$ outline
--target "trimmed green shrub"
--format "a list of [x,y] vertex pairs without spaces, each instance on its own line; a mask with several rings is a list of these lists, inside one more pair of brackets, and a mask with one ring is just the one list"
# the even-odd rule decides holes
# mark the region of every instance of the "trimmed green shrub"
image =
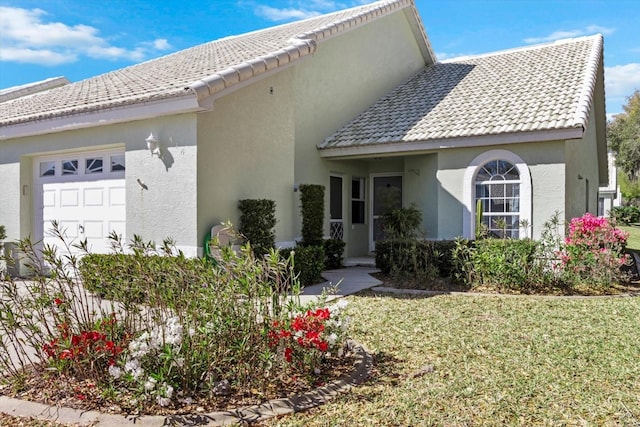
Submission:
[[6,237],[6,230],[4,225],[0,225],[0,241],[4,240]]
[[343,256],[345,245],[345,241],[338,239],[324,239],[325,265],[325,269],[338,269],[343,267]]
[[536,255],[539,249],[539,243],[533,240],[527,239],[518,240],[512,239],[489,239],[476,240],[471,255],[471,262],[473,267],[472,278],[474,284],[489,285],[500,290],[525,290],[540,285],[540,263],[536,262]]
[[376,265],[384,274],[401,275],[412,275],[421,279],[432,279],[436,277],[449,277],[454,269],[452,252],[456,243],[452,241],[428,241],[412,239],[390,239],[376,242]]
[[300,192],[302,223],[302,241],[300,244],[306,246],[318,246],[322,247],[323,243],[324,209],[324,203],[325,187],[321,185],[304,184],[299,187]]
[[293,269],[301,285],[306,286],[321,282],[322,278],[321,273],[324,267],[324,250],[322,246],[298,246],[294,248],[287,248],[279,250],[281,259],[286,259],[290,257],[291,252],[294,252],[293,261]]
[[178,290],[171,288],[178,282],[181,292],[186,284],[199,284],[207,274],[211,274],[211,268],[203,259],[187,258],[183,256],[167,256],[117,253],[115,254],[87,254],[80,260],[79,269],[85,288],[105,298],[117,300],[125,293],[132,302],[148,302],[148,297],[151,292],[155,293],[159,290],[166,292],[172,292]]
[[271,249],[275,248],[275,233],[273,229],[277,222],[275,214],[276,205],[275,201],[266,199],[245,199],[239,201],[239,210],[241,211],[239,232],[250,242],[254,255],[261,257],[267,254]]

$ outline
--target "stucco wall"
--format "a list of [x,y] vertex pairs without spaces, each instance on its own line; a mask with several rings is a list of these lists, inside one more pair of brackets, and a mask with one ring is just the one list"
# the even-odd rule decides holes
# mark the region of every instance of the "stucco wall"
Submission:
[[[295,70],[295,181],[301,184],[309,183],[329,185],[329,170],[336,170],[335,162],[324,160],[319,157],[316,146],[327,137],[354,118],[399,84],[421,69],[425,64],[403,10],[338,37],[320,43],[313,57],[297,66]],[[295,222],[295,235],[300,233],[300,219]],[[353,239],[348,239],[348,245],[357,244]],[[325,217],[328,218],[328,192]]]
[[482,153],[492,150],[508,150],[520,157],[527,165],[531,174],[532,188],[532,237],[539,238],[544,224],[557,210],[563,219],[565,207],[565,192],[562,184],[565,180],[565,169],[563,164],[565,153],[564,144],[561,140],[553,142],[513,144],[508,146],[502,145],[442,150],[438,154],[438,170],[437,174],[438,198],[438,239],[450,239],[463,235],[463,215],[471,215],[463,200],[464,187],[463,183],[465,171],[473,159]]
[[599,183],[598,152],[593,108],[589,118],[588,126],[583,138],[579,140],[566,141],[565,154],[567,161],[567,173],[565,178],[566,194],[566,217],[567,221],[574,217],[582,216],[586,211],[597,215],[598,192]]
[[438,163],[438,155],[435,154],[407,157],[404,163],[404,174],[403,185],[404,196],[403,205],[408,206],[414,203],[422,212],[422,217],[423,221],[422,226],[426,238],[433,239],[438,238],[438,183],[436,178]]
[[229,220],[239,227],[238,201],[242,199],[268,199],[276,201],[276,216],[278,221],[275,228],[277,242],[292,241],[294,237],[292,228],[294,207],[294,178],[293,69],[289,68],[215,100],[213,112],[202,113],[197,116],[198,142],[198,232],[201,241],[213,225]]
[[5,225],[7,236],[7,240],[13,240],[20,237],[20,214],[21,210],[20,197],[21,190],[20,179],[20,162],[5,163],[4,152],[4,147],[0,146],[0,163],[0,225]]
[[[135,234],[141,235],[143,239],[159,242],[166,237],[175,237],[177,245],[189,252],[197,248],[195,230],[195,161],[196,157],[195,136],[195,115],[180,115],[151,120],[95,127],[4,141],[0,142],[0,193],[3,197],[4,203],[0,213],[0,223],[8,224],[11,239],[23,238],[33,233],[33,186],[32,159],[37,156],[69,152],[75,152],[117,147],[124,147],[126,160],[127,241]],[[145,139],[152,131],[159,141],[165,154],[163,160],[151,156],[146,147]],[[149,188],[144,191],[138,183],[138,178]]]

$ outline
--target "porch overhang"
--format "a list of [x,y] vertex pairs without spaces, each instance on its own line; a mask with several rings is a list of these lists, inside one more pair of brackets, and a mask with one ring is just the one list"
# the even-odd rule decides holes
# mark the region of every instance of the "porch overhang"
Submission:
[[404,155],[417,155],[445,149],[522,143],[575,140],[581,139],[584,134],[584,128],[580,127],[529,132],[520,132],[456,138],[448,138],[420,141],[399,141],[356,144],[346,146],[318,148],[320,158],[343,159],[381,157]]

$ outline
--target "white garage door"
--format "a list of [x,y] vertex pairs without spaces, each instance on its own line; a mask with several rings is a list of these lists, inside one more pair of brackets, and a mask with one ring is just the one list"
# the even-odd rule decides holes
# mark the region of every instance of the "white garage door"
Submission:
[[76,242],[86,238],[90,251],[96,253],[108,253],[110,246],[107,236],[113,231],[125,237],[126,202],[125,195],[125,157],[123,151],[103,151],[76,153],[38,158],[34,161],[35,184],[34,199],[35,211],[35,236],[43,239],[43,243],[56,245],[63,251],[62,242],[50,234],[52,221],[57,221],[70,242]]

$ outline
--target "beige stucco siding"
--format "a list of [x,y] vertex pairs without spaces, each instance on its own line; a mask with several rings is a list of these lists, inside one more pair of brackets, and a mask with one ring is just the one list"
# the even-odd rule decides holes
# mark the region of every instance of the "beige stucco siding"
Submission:
[[600,179],[599,175],[595,119],[592,110],[586,131],[582,139],[567,141],[565,146],[566,166],[567,173],[565,178],[566,198],[566,210],[567,220],[580,216],[587,212],[597,214],[598,190]]
[[203,237],[212,226],[228,220],[239,226],[238,201],[242,199],[268,199],[276,201],[276,241],[281,242],[292,241],[294,237],[292,227],[294,207],[294,140],[292,88],[294,76],[293,69],[289,68],[215,100],[213,112],[202,113],[197,116],[198,142],[198,163],[197,167],[198,195],[198,234]]
[[422,230],[426,238],[437,238],[438,234],[438,183],[436,178],[438,162],[437,154],[415,156],[407,157],[404,163],[403,194],[403,205],[408,206],[415,204],[422,212]]
[[[22,238],[33,234],[33,157],[45,155],[78,152],[120,147],[125,150],[126,167],[127,241],[136,233],[146,240],[160,242],[167,237],[174,238],[178,246],[192,253],[197,247],[195,229],[195,211],[196,207],[195,186],[196,143],[195,134],[195,116],[187,114],[149,120],[54,133],[0,142],[0,194],[9,196],[0,213],[0,223],[7,224],[11,238]],[[145,139],[152,131],[159,141],[165,158],[152,157],[146,147]],[[148,187],[144,191],[138,183],[138,179]]]
[[[425,63],[404,12],[400,11],[333,39],[320,43],[313,57],[297,66],[295,72],[295,179],[297,183],[309,183],[329,185],[329,171],[335,168],[330,161],[323,160],[319,157],[316,146],[391,90],[423,67]],[[299,234],[300,224],[297,220],[295,233]],[[325,215],[328,219],[328,192]],[[348,245],[354,240],[349,238]]]
[[463,200],[464,184],[464,176],[468,166],[478,155],[491,150],[507,150],[519,156],[526,164],[530,172],[532,185],[531,202],[532,210],[531,214],[533,227],[531,236],[539,239],[543,225],[557,210],[563,219],[565,206],[565,192],[562,184],[565,180],[564,155],[565,157],[564,142],[560,141],[551,142],[514,144],[508,146],[502,145],[442,150],[438,155],[437,185],[438,189],[438,213],[437,218],[439,239],[449,239],[463,235],[463,215],[472,215]]

